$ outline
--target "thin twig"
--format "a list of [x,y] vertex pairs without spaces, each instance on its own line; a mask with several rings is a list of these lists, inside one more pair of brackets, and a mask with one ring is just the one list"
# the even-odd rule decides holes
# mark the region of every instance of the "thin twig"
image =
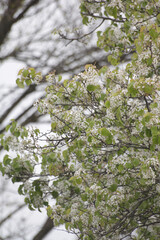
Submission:
[[83,35],[79,37],[70,38],[61,33],[58,34],[62,37],[62,38],[66,40],[70,40],[70,42],[66,44],[68,45],[69,44],[73,41],[76,40],[77,40],[77,41],[91,34],[96,30],[103,24],[104,20],[104,18],[98,26],[97,26],[91,31],[90,32]]

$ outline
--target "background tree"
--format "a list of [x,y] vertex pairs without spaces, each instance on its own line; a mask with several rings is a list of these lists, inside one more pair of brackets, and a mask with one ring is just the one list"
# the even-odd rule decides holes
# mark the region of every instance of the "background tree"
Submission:
[[[117,69],[111,70],[104,67],[99,70],[94,65],[86,65],[85,71],[68,80],[61,82],[61,78],[55,76],[53,72],[46,77],[47,84],[45,97],[36,103],[38,110],[41,114],[49,113],[51,121],[51,130],[42,134],[37,128],[31,129],[20,127],[13,121],[7,128],[11,135],[2,137],[3,149],[15,151],[15,157],[5,155],[1,169],[2,173],[7,175],[15,182],[22,182],[19,188],[19,193],[26,196],[25,201],[30,209],[47,207],[48,215],[53,218],[55,226],[65,222],[66,228],[77,235],[78,239],[159,239],[160,226],[159,221],[159,200],[160,196],[159,185],[159,172],[160,168],[159,155],[159,123],[160,119],[159,106],[160,102],[159,91],[160,30],[159,26],[160,18],[160,6],[159,1],[90,1],[82,1],[81,8],[84,23],[88,23],[92,18],[110,22],[106,29],[98,32],[98,46],[104,48],[109,53],[108,60],[114,65],[119,64],[123,56],[133,53],[132,60],[124,69]],[[20,70],[18,84],[22,86],[42,79],[40,75],[32,68]],[[41,169],[37,170],[37,165],[41,165]],[[52,199],[57,199],[55,206]]]

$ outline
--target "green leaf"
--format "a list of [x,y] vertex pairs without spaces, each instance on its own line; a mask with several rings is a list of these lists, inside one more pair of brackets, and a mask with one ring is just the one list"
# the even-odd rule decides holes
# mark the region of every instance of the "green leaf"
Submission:
[[111,144],[112,142],[113,137],[111,133],[105,128],[101,128],[100,132],[102,136],[105,136],[106,138],[106,144]]
[[81,197],[82,201],[87,201],[88,198],[87,194],[82,194]]
[[116,66],[118,63],[117,59],[115,58],[111,55],[108,56],[108,61],[114,66]]
[[116,116],[119,121],[120,124],[123,125],[123,123],[121,119],[122,119],[121,115],[121,111],[119,107],[116,111]]
[[152,136],[157,135],[158,134],[158,130],[157,126],[152,126],[151,129]]
[[142,122],[145,126],[145,123],[148,123],[153,116],[154,115],[150,112],[146,112],[148,113],[145,113],[143,119],[142,118]]
[[131,169],[133,168],[133,164],[128,162],[125,164],[126,168]]
[[137,52],[140,54],[142,53],[143,49],[142,43],[138,40],[140,39],[136,39],[135,42]]
[[23,77],[27,77],[29,73],[28,70],[24,69],[22,73]]
[[69,223],[71,222],[66,222],[65,225],[65,227],[68,231],[71,224]]
[[87,88],[88,91],[93,91],[97,88],[93,85],[88,85]]
[[5,172],[5,168],[3,166],[1,162],[0,163],[0,171],[4,177]]
[[92,136],[89,136],[88,138],[88,142],[91,143],[92,141]]
[[7,125],[5,129],[7,131],[10,129],[11,125]]
[[159,34],[158,34],[154,28],[151,28],[149,31],[149,33],[153,40],[157,38]]
[[128,91],[132,97],[136,97],[138,92],[138,90],[134,88],[133,84],[134,86],[134,82],[132,80],[128,86]]
[[83,16],[82,22],[85,26],[86,25],[89,23],[89,20],[87,16]]
[[18,75],[21,75],[24,69],[20,69],[18,73]]
[[53,198],[56,199],[59,195],[59,193],[58,192],[54,190],[55,191],[51,191],[53,192],[51,193]]
[[143,178],[140,179],[140,184],[142,185],[146,185],[146,182],[147,180]]
[[117,7],[114,7],[112,13],[113,16],[116,20],[117,16]]
[[28,131],[24,128],[22,132],[21,130],[21,135],[22,139],[28,137]]
[[86,12],[87,10],[87,9],[84,3],[83,2],[80,6],[81,13],[82,12]]
[[158,106],[157,102],[154,102],[150,104],[150,108],[153,109],[153,108],[157,108]]
[[47,201],[43,201],[44,206],[47,206],[48,208],[48,202]]
[[35,211],[35,210],[31,204],[29,204],[28,207],[31,211]]
[[67,79],[63,81],[64,88],[65,87],[66,87],[69,81]]
[[65,160],[68,160],[68,150],[64,150],[63,153],[62,153]]
[[143,91],[147,94],[151,94],[153,90],[153,87],[149,85],[146,84],[143,89],[145,90]]
[[160,21],[160,12],[157,16],[157,20]]
[[152,138],[152,140],[153,144],[158,145],[160,145],[160,136],[158,135],[154,135]]
[[3,164],[6,166],[10,164],[11,160],[12,159],[10,159],[8,154],[6,154],[3,159]]
[[19,88],[24,88],[24,81],[22,81],[18,78],[16,81],[16,85],[17,84]]
[[34,68],[29,68],[30,74],[33,80],[35,77],[36,72]]
[[65,210],[65,214],[68,215],[70,214],[71,210],[71,208],[67,208],[69,209]]
[[107,66],[103,66],[99,71],[99,75],[104,74],[107,72],[108,67]]
[[147,137],[151,137],[152,135],[151,130],[147,128],[145,128],[145,132]]
[[20,131],[14,131],[13,135],[18,138],[20,135]]
[[107,136],[105,137],[111,136],[111,133],[105,128],[101,128],[101,135],[103,136]]
[[150,56],[150,58],[146,59],[147,65],[150,66],[152,65],[153,60]]
[[60,75],[58,75],[58,81],[60,82],[62,80],[62,76]]
[[117,167],[118,171],[121,172],[124,170],[124,166],[121,164],[120,163]]
[[26,79],[25,81],[27,85],[28,86],[32,84],[32,80],[30,79]]
[[19,182],[21,182],[21,178],[16,176],[14,176],[11,178],[12,182],[12,183]]
[[23,188],[24,188],[24,184],[21,184],[18,189],[18,193],[21,195],[24,195]]
[[113,184],[108,188],[113,192],[115,192],[117,190],[118,186],[117,184]]
[[19,162],[17,160],[19,159],[15,158],[13,160],[12,166],[15,170],[16,171],[20,170],[20,166],[21,167]]
[[140,162],[140,160],[138,159],[134,159],[132,160],[134,167],[135,167],[139,166]]
[[82,183],[82,179],[81,178],[77,178],[76,181],[77,184],[81,184]]
[[110,101],[108,99],[105,103],[105,107],[108,108],[110,107]]

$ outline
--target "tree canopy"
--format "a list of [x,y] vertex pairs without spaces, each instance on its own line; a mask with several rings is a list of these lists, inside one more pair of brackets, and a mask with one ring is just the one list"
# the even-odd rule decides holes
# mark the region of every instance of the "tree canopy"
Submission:
[[[22,182],[18,190],[19,194],[25,195],[25,201],[31,210],[38,208],[46,207],[48,215],[53,219],[55,225],[64,224],[67,230],[76,234],[78,239],[88,240],[97,239],[160,239],[160,233],[160,141],[160,71],[160,26],[160,2],[156,0],[147,1],[143,0],[128,1],[115,0],[109,1],[97,0],[83,0],[80,7],[84,25],[98,19],[107,22],[107,27],[102,31],[97,32],[98,40],[97,45],[109,53],[108,60],[114,65],[114,69],[104,66],[98,70],[93,64],[86,64],[84,72],[80,72],[71,79],[62,80],[61,76],[52,73],[46,76],[47,85],[44,98],[37,100],[35,106],[41,114],[49,114],[51,122],[50,130],[42,132],[37,128],[20,127],[14,120],[6,127],[7,135],[1,135],[1,143],[4,149],[13,152],[5,155],[3,162],[0,166],[1,172],[9,176],[13,182]],[[22,88],[25,84],[39,83],[42,79],[41,74],[36,72],[33,68],[21,69],[16,83]],[[120,66],[124,55],[132,52],[132,61],[124,66]]]

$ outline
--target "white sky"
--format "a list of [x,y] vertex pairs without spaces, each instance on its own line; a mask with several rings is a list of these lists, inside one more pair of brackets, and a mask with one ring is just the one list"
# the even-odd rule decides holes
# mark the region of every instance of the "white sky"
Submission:
[[25,66],[25,65],[21,63],[14,60],[8,60],[6,61],[0,65],[0,86],[3,86],[12,87],[16,86],[16,81],[17,75],[19,70]]

